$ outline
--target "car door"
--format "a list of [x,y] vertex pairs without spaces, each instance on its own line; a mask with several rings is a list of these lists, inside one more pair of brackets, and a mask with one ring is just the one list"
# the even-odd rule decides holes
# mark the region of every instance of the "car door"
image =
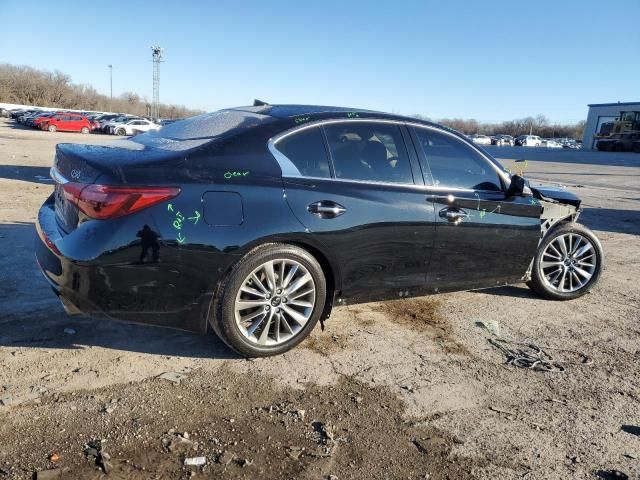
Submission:
[[292,211],[307,230],[333,257],[339,267],[342,280],[342,297],[363,300],[390,298],[414,294],[425,286],[427,253],[432,249],[435,229],[434,205],[426,200],[421,172],[414,150],[405,148],[408,133],[403,125],[391,122],[359,121],[328,121],[321,125],[301,128],[278,139],[270,146],[283,167],[283,178],[286,197]]
[[500,167],[471,144],[453,134],[440,129],[420,126],[413,126],[412,135],[423,170],[426,174],[425,182],[429,185],[436,217],[436,239],[429,266],[428,284],[439,291],[478,288],[518,282],[525,273],[536,251],[540,235],[540,221],[541,205],[532,197],[519,196],[505,198],[505,187],[509,177]]

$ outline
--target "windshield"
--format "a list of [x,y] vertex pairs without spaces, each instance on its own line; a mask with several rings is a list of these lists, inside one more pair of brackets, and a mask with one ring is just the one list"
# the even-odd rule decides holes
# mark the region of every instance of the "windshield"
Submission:
[[184,150],[202,145],[216,138],[227,137],[267,122],[276,121],[273,117],[250,112],[234,110],[223,110],[201,115],[169,124],[156,131],[152,131],[135,137],[132,141],[141,145],[169,150]]

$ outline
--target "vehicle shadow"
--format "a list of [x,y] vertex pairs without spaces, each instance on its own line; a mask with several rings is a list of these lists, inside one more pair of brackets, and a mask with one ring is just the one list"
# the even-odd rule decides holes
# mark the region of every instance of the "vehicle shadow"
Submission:
[[640,210],[626,210],[603,208],[595,208],[589,207],[583,209],[579,219],[580,223],[584,224],[593,230],[640,235]]
[[52,184],[53,182],[50,176],[50,167],[17,165],[0,165],[0,178],[11,180],[16,180],[46,184]]
[[33,223],[0,224],[0,244],[11,245],[11,249],[0,249],[0,270],[3,274],[3,286],[0,290],[0,348],[81,349],[91,346],[158,355],[202,358],[241,359],[213,334],[198,334],[173,329],[126,323],[104,318],[68,316],[41,273],[34,259],[33,248],[35,232]]
[[517,285],[513,285],[497,287],[479,290],[477,292],[491,295],[500,296],[504,296],[514,298],[540,299],[540,297],[533,292],[524,284],[519,284]]

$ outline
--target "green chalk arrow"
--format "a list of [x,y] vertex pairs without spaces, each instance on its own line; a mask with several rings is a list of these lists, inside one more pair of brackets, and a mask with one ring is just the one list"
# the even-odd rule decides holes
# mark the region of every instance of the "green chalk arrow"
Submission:
[[194,211],[195,215],[196,216],[190,217],[188,217],[189,220],[193,220],[194,225],[197,224],[201,216],[200,212],[196,210]]
[[170,202],[167,206],[167,210],[173,212],[173,206]]

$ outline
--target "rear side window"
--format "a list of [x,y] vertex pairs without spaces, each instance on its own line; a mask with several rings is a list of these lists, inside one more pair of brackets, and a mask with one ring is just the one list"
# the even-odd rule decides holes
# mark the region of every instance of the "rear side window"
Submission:
[[427,129],[415,128],[419,144],[427,161],[427,165],[422,165],[425,171],[431,171],[433,186],[476,190],[501,191],[501,183],[495,168],[473,148],[453,136]]
[[397,125],[369,122],[347,122],[324,126],[326,133],[336,177],[343,179],[413,184],[414,182],[408,156],[400,130]]
[[276,148],[290,160],[297,168],[300,172],[302,176],[312,177],[327,178],[331,176],[322,132],[319,127],[305,129],[288,136],[277,142]]

